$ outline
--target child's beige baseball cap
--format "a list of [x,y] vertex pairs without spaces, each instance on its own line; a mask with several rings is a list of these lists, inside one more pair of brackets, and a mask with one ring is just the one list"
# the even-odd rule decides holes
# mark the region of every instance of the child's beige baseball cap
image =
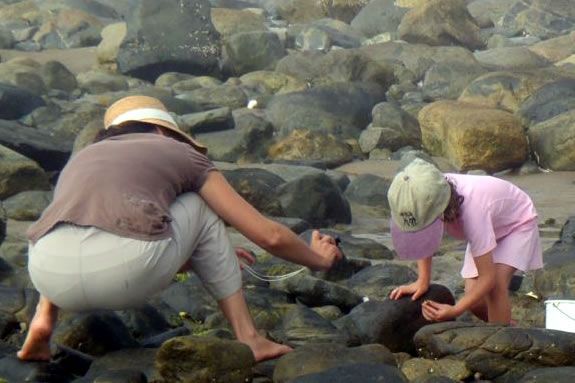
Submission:
[[391,231],[394,247],[400,258],[409,259],[419,259],[433,255],[440,245],[443,234],[443,226],[442,215],[448,205],[451,195],[451,189],[443,174],[436,166],[424,160],[417,158],[408,165],[395,176],[388,191],[388,199],[391,211]]

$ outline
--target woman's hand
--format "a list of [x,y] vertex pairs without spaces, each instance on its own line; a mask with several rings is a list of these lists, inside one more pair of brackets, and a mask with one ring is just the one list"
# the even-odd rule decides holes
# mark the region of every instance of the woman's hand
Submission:
[[426,293],[429,287],[429,283],[428,283],[419,279],[417,281],[407,285],[403,285],[396,288],[391,291],[390,296],[391,299],[395,300],[399,299],[404,296],[408,295],[412,295],[412,300],[416,300]]
[[240,264],[240,268],[243,269],[244,264],[246,264],[250,266],[256,263],[256,259],[253,255],[253,253],[241,247],[236,247],[235,250],[236,255],[238,258]]
[[452,319],[457,316],[454,306],[447,304],[443,304],[429,300],[425,300],[422,305],[422,313],[424,318],[429,321],[444,321]]
[[310,244],[311,249],[322,257],[324,265],[323,269],[327,270],[330,268],[342,258],[342,254],[337,246],[334,238],[328,235],[322,235],[317,229],[312,232]]

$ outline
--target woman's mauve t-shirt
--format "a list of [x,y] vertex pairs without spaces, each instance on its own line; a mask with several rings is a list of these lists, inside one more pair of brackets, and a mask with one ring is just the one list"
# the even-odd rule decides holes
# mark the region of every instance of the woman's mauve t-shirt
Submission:
[[188,144],[154,133],[136,133],[117,136],[89,145],[72,157],[60,174],[51,204],[44,211],[38,221],[31,225],[27,232],[28,239],[34,243],[59,223],[64,222],[84,226],[93,226],[118,235],[143,240],[155,240],[167,238],[171,235],[170,217],[169,208],[178,195],[187,192],[197,192],[205,182],[208,172],[215,169],[213,163],[204,155],[198,152]]
[[536,218],[537,214],[530,197],[518,187],[507,181],[491,176],[453,174],[448,173],[445,177],[454,184],[457,191],[464,199],[461,208],[461,215],[456,222],[445,224],[446,231],[451,236],[458,239],[464,239],[468,241],[468,247],[473,257],[481,256],[494,249],[499,239],[503,238],[516,229]]

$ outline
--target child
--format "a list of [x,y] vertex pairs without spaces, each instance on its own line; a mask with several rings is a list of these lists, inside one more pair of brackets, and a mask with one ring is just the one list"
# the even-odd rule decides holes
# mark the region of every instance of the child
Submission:
[[481,319],[494,323],[510,324],[511,318],[511,307],[508,291],[510,280],[516,270],[526,271],[542,268],[542,254],[537,223],[537,214],[531,200],[527,194],[509,182],[490,176],[451,174],[442,174],[434,165],[417,158],[396,175],[388,191],[388,198],[391,210],[391,231],[393,244],[400,258],[418,261],[418,278],[416,282],[395,288],[390,295],[390,299],[398,299],[406,294],[416,300],[427,291],[430,282],[432,258],[440,244],[445,229],[450,236],[468,241],[463,267],[461,273],[465,281],[465,294],[454,306],[427,300],[422,306],[422,315],[429,321],[445,321],[456,317],[469,310]]

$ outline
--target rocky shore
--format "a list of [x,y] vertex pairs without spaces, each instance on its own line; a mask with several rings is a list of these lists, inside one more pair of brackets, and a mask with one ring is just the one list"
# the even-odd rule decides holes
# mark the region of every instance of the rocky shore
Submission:
[[[201,382],[315,383],[364,382],[423,382],[571,383],[575,374],[575,319],[561,330],[545,328],[545,300],[575,298],[575,4],[570,0],[295,0],[0,0],[0,250],[0,382],[146,383]],[[245,295],[258,327],[270,337],[296,349],[277,360],[255,364],[248,347],[235,341],[217,306],[194,275],[178,275],[171,286],[140,309],[113,312],[63,313],[54,336],[54,358],[50,363],[20,362],[14,354],[23,340],[38,297],[28,277],[26,229],[50,202],[57,175],[70,157],[90,143],[102,123],[103,112],[113,101],[130,94],[148,94],[163,100],[182,128],[209,147],[209,155],[237,191],[261,211],[305,237],[313,227],[338,236],[346,259],[330,272],[315,273],[305,269],[292,278],[261,281],[244,269]],[[396,169],[417,156],[431,160],[444,171],[489,174],[511,180],[532,195],[539,213],[545,269],[518,278],[511,294],[516,327],[486,325],[468,314],[447,323],[428,323],[421,317],[420,303],[427,298],[450,304],[464,293],[459,273],[465,244],[446,238],[434,262],[433,286],[419,301],[386,299],[393,287],[416,279],[415,264],[396,260],[389,238],[386,191]],[[230,228],[233,243],[255,251],[257,273],[278,277],[301,268],[271,257]]]

